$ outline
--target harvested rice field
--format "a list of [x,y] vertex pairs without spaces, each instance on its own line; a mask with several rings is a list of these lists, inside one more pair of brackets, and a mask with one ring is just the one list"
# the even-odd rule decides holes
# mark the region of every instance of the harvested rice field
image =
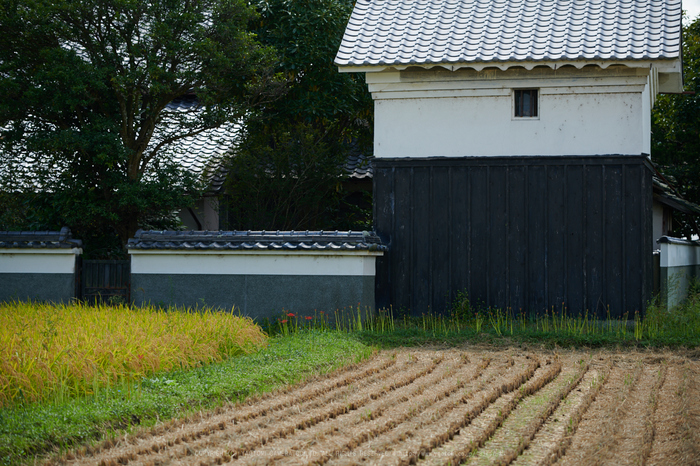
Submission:
[[310,464],[453,465],[457,464],[570,465],[681,465],[700,464],[700,363],[696,354],[679,352],[547,351],[515,349],[411,349],[382,352],[369,361],[265,397],[186,420],[172,421],[134,435],[68,454],[53,462],[78,465],[135,465],[226,464],[247,465],[280,464],[299,465]]

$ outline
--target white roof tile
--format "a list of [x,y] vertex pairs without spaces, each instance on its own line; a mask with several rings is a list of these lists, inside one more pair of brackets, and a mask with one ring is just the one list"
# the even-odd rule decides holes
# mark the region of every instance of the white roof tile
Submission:
[[681,42],[681,0],[358,0],[349,22],[335,62],[339,66],[382,66],[441,65],[482,62],[506,62],[571,60],[646,60],[679,58]]

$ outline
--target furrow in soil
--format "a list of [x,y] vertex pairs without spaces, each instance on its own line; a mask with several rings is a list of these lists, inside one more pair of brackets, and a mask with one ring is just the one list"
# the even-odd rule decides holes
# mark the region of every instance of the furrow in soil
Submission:
[[[458,464],[468,459],[469,455],[485,444],[508,417],[518,404],[521,399],[538,391],[557,377],[561,371],[561,364],[558,360],[548,359],[534,373],[525,383],[514,386],[509,390],[492,390],[484,397],[472,416],[468,417],[461,425],[453,425],[450,434],[441,438],[439,442],[433,441],[423,441],[423,452],[427,452],[420,464],[431,465],[439,465]],[[408,464],[405,460],[400,464]]]
[[338,452],[337,457],[328,462],[328,466],[337,466],[353,464],[360,462],[376,463],[389,454],[395,454],[398,445],[402,445],[407,439],[421,435],[424,430],[432,431],[437,422],[450,414],[451,410],[458,409],[478,392],[495,383],[496,379],[507,377],[509,372],[514,372],[526,362],[526,358],[522,356],[513,357],[508,354],[497,354],[492,356],[494,360],[481,374],[464,384],[464,386],[452,393],[440,402],[434,404],[424,411],[415,413],[394,429],[371,439],[364,448],[354,452]]
[[[291,465],[312,464],[322,464],[328,461],[336,461],[343,462],[349,460],[353,463],[363,461],[362,457],[377,450],[377,441],[392,434],[396,428],[402,428],[407,422],[416,418],[446,415],[449,410],[453,408],[465,387],[481,377],[485,368],[489,367],[489,359],[475,363],[468,364],[446,373],[433,385],[429,385],[424,391],[383,411],[380,416],[365,419],[354,425],[344,425],[331,437],[325,442],[319,442],[302,451],[307,452],[311,451],[317,454],[304,456],[295,461],[290,461]],[[376,458],[369,461],[374,463]]]
[[104,461],[105,465],[113,461],[121,464],[158,461],[182,445],[199,441],[213,435],[218,437],[222,432],[232,428],[240,431],[257,423],[259,419],[272,419],[300,413],[310,406],[316,407],[325,405],[334,400],[346,400],[349,394],[357,390],[353,386],[384,381],[395,376],[397,372],[406,371],[409,366],[415,366],[415,362],[406,354],[396,356],[389,355],[373,359],[361,366],[353,366],[347,371],[333,374],[324,379],[316,380],[314,384],[305,384],[293,389],[283,390],[275,396],[268,396],[254,404],[242,405],[218,409],[219,413],[204,419],[192,419],[170,422],[165,428],[159,427],[108,448],[104,448],[97,454],[78,459],[74,464],[95,464]]
[[[267,464],[284,459],[285,463],[289,464],[296,460],[303,462],[308,458],[318,462],[331,457],[338,442],[342,443],[348,430],[353,430],[362,425],[371,424],[378,419],[386,419],[387,413],[405,406],[415,397],[425,394],[429,397],[435,386],[448,376],[460,370],[466,363],[473,371],[477,369],[477,363],[470,363],[453,352],[443,352],[440,366],[435,370],[421,377],[416,377],[413,381],[376,400],[328,421],[291,434],[285,438],[273,439],[265,445],[240,457],[236,464]],[[365,439],[358,438],[348,447],[353,448]]]
[[387,450],[381,464],[392,465],[404,465],[413,463],[432,450],[444,444],[458,432],[461,427],[477,416],[494,399],[505,393],[511,392],[525,383],[529,383],[538,378],[537,369],[540,363],[536,358],[532,357],[524,361],[520,359],[510,368],[502,373],[501,378],[496,381],[495,386],[487,387],[478,394],[470,393],[462,399],[463,403],[427,428],[397,444]]
[[659,391],[657,406],[654,415],[655,436],[650,454],[646,464],[650,466],[662,466],[676,464],[691,464],[691,459],[684,450],[683,434],[683,417],[678,409],[684,404],[682,398],[685,366],[682,361],[678,361],[670,357],[665,379]]
[[621,421],[626,415],[630,401],[630,394],[638,381],[643,369],[642,361],[638,357],[628,356],[623,356],[614,361],[613,367],[600,392],[583,417],[569,447],[557,464],[568,465],[590,465],[601,464],[617,435]]
[[610,358],[596,358],[589,360],[588,355],[580,355],[586,360],[589,367],[576,387],[572,389],[534,437],[528,446],[512,464],[516,466],[536,465],[543,466],[548,466],[554,463],[566,450],[570,442],[571,437],[576,430],[581,418],[592,402],[602,386],[605,379],[611,368],[612,362]]
[[631,465],[643,465],[650,452],[654,437],[653,419],[659,388],[663,382],[666,372],[664,367],[644,364],[638,383],[632,388],[626,404],[626,415],[621,420],[613,446],[607,449],[605,457],[601,455],[600,460],[602,464],[626,466]]
[[[443,361],[432,353],[408,352],[404,358],[407,362],[405,369],[397,374],[390,380],[383,380],[356,388],[354,392],[343,399],[336,400],[321,407],[304,412],[299,411],[281,419],[276,419],[271,422],[265,417],[260,418],[257,422],[231,426],[216,435],[201,441],[195,441],[188,444],[194,455],[201,457],[200,464],[214,464],[244,456],[251,457],[251,452],[257,449],[265,448],[293,434],[298,430],[309,429],[317,424],[332,420],[347,413],[362,409],[376,400],[385,398],[411,384],[416,380],[430,375]],[[189,459],[178,453],[164,458],[177,464],[180,458],[183,464],[187,464]]]
[[683,382],[680,391],[681,402],[678,411],[682,421],[682,435],[683,443],[682,454],[684,459],[687,460],[684,464],[691,465],[700,465],[700,362],[696,360],[686,362],[683,373]]
[[532,439],[544,423],[559,406],[562,399],[574,388],[578,385],[581,379],[588,369],[587,362],[574,355],[569,355],[559,360],[563,368],[556,378],[536,392],[521,399],[516,407],[488,442],[469,459],[468,464],[487,465],[492,463],[501,464],[510,464],[529,445]]

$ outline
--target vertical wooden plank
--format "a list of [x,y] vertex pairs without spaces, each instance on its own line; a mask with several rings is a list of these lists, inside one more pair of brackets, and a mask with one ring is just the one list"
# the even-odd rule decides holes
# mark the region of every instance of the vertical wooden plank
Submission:
[[585,231],[586,243],[584,252],[586,263],[586,286],[585,309],[595,314],[600,318],[604,318],[606,314],[606,303],[604,299],[605,260],[603,235],[605,224],[603,220],[604,192],[603,176],[604,168],[600,165],[587,165],[585,169],[586,189],[586,208],[585,212],[586,222]]
[[528,216],[527,241],[529,257],[528,264],[529,287],[528,306],[530,312],[542,314],[547,306],[547,249],[548,245],[547,224],[547,200],[549,196],[547,182],[547,165],[536,165],[528,168],[528,187],[527,212]]
[[431,168],[421,166],[413,168],[413,188],[412,192],[413,204],[413,236],[412,240],[413,256],[412,272],[413,276],[412,292],[413,296],[412,309],[413,315],[419,315],[432,312],[431,305],[431,250],[430,225],[432,221],[430,209],[430,184]]
[[410,312],[412,304],[412,259],[411,255],[413,236],[412,199],[412,189],[411,182],[413,170],[409,167],[395,167],[395,212],[394,235],[391,246],[393,251],[391,264],[392,274],[392,295],[394,307],[398,311]]
[[450,249],[450,231],[453,227],[453,220],[450,216],[451,209],[450,186],[450,167],[436,166],[430,171],[431,181],[429,214],[431,218],[428,223],[431,229],[430,234],[431,253],[430,257],[431,269],[431,299],[433,311],[438,314],[444,314],[448,308],[450,289],[450,261],[452,256]]
[[642,243],[645,239],[642,223],[642,208],[643,202],[641,188],[642,183],[640,166],[630,165],[622,165],[623,189],[623,221],[622,225],[624,230],[623,268],[622,273],[624,312],[628,312],[632,317],[635,311],[642,312],[641,304],[644,284],[644,277],[642,276],[644,259]]
[[547,302],[551,309],[552,305],[558,313],[563,303],[565,304],[566,289],[567,260],[565,246],[565,238],[566,232],[565,219],[566,211],[565,204],[568,188],[566,184],[566,173],[564,165],[553,165],[548,167],[547,174],[547,182],[548,196],[546,200],[548,215],[546,231],[547,251],[547,271],[548,293]]
[[604,173],[605,197],[604,211],[605,223],[604,237],[605,277],[604,296],[612,317],[621,317],[624,312],[623,305],[623,284],[622,275],[624,231],[622,227],[623,215],[622,170],[621,165],[606,165]]
[[488,167],[473,165],[469,171],[469,228],[470,248],[468,268],[471,272],[470,279],[470,299],[475,306],[486,306],[489,299],[488,293],[489,281],[488,268],[490,240],[489,219],[490,203],[489,188],[489,171]]
[[526,180],[529,168],[522,165],[509,167],[507,174],[508,198],[508,214],[509,218],[507,232],[508,266],[508,305],[516,314],[525,310],[530,279],[526,262],[529,230],[527,226],[527,206],[528,194],[526,190],[527,184]]
[[585,286],[584,229],[584,192],[585,188],[582,164],[566,166],[566,183],[569,188],[566,198],[566,223],[565,245],[567,261],[566,270],[567,310],[570,315],[577,315],[585,311],[583,298]]
[[488,234],[488,245],[489,257],[488,261],[489,287],[489,305],[506,310],[508,306],[508,278],[509,260],[507,242],[510,225],[508,215],[508,191],[507,166],[490,166],[489,180],[490,202],[489,214],[490,218]]
[[395,230],[394,226],[395,218],[395,203],[394,168],[382,165],[374,167],[373,184],[373,217],[375,230],[383,242],[388,245],[389,249],[383,256],[377,258],[376,264],[375,287],[375,302],[378,309],[387,308],[394,303],[395,297],[392,293],[395,278],[393,276],[395,269],[391,267],[394,257],[398,252],[395,246]]
[[653,235],[652,214],[653,195],[652,176],[651,169],[646,166],[643,159],[640,163],[643,172],[642,176],[643,182],[641,199],[643,200],[642,204],[643,236],[642,240],[644,245],[642,256],[647,259],[643,263],[644,270],[643,274],[644,278],[644,287],[642,293],[644,308],[646,311],[646,305],[653,297],[653,252],[654,248],[651,243]]
[[470,272],[469,261],[469,224],[470,186],[468,177],[469,169],[464,166],[456,166],[451,169],[450,191],[451,213],[450,225],[441,225],[448,233],[451,246],[451,253],[449,258],[450,268],[450,303],[459,292],[466,292],[469,296],[470,292],[469,276]]

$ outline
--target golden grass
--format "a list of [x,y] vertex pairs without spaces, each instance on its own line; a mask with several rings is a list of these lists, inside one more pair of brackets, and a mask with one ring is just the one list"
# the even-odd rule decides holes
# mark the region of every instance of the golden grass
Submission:
[[224,312],[176,310],[161,310],[154,308],[134,308],[104,305],[93,307],[78,304],[60,305],[29,303],[0,303],[0,407],[19,401],[63,400],[68,397],[95,394],[102,388],[119,383],[138,379],[157,372],[191,367],[222,360],[234,355],[248,353],[267,344],[267,336],[251,319]]

